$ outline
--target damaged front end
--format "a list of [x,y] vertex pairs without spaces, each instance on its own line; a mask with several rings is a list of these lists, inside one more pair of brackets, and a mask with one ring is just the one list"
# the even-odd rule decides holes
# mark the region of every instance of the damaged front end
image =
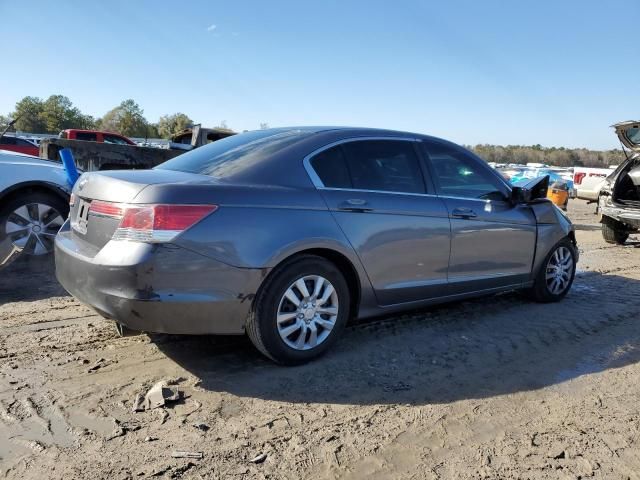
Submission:
[[606,178],[599,195],[598,208],[601,217],[601,221],[605,227],[618,233],[621,237],[637,231],[640,227],[640,122],[627,121],[613,125],[617,135],[623,145],[633,153]]

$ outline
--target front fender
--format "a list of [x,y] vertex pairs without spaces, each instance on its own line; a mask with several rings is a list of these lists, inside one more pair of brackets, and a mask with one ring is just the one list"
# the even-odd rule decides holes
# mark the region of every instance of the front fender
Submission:
[[[537,231],[536,248],[532,268],[531,278],[534,278],[541,267],[549,251],[560,241],[565,238],[571,238],[575,245],[575,228],[567,216],[557,207],[553,203],[545,201],[531,204],[530,206],[536,218],[537,224]],[[576,261],[578,257],[577,244],[576,246]]]

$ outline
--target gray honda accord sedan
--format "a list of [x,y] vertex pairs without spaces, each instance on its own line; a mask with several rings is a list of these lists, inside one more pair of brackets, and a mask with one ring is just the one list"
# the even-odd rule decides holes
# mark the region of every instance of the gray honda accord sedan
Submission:
[[538,179],[523,187],[511,187],[480,158],[453,143],[425,135],[363,128],[303,127],[252,131],[220,140],[174,158],[151,170],[84,173],[72,192],[70,216],[55,241],[57,278],[71,294],[121,325],[137,330],[181,334],[247,334],[261,353],[282,364],[304,363],[326,351],[340,336],[349,318],[362,318],[508,290],[523,289],[540,302],[560,301],[567,293],[573,281],[578,254],[573,226],[566,216],[545,198],[549,179]]

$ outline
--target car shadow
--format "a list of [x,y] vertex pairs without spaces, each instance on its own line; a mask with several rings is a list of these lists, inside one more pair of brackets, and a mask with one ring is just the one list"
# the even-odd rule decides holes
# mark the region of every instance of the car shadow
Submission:
[[67,296],[68,294],[55,278],[55,263],[53,254],[38,256],[23,255],[0,270],[0,304],[19,301],[31,301],[48,298],[55,296]]
[[602,229],[601,224],[574,224],[574,228],[577,230],[584,231],[599,231]]
[[561,303],[537,305],[516,292],[411,312],[404,315],[351,324],[340,341],[324,357],[305,365],[293,367],[278,366],[263,358],[245,337],[183,337],[160,335],[150,336],[161,351],[199,379],[199,386],[207,391],[226,392],[239,396],[290,402],[354,404],[440,403],[528,391],[562,383],[587,374],[625,366],[640,361],[640,325],[637,314],[640,304],[640,281],[629,278],[589,272],[578,276],[571,292]]

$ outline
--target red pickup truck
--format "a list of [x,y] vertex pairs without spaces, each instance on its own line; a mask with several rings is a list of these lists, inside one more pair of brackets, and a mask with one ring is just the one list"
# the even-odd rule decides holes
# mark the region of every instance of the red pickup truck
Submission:
[[91,141],[101,143],[106,143],[126,145],[136,145],[133,141],[126,137],[115,133],[90,130],[66,129],[59,133],[59,138],[74,140]]

